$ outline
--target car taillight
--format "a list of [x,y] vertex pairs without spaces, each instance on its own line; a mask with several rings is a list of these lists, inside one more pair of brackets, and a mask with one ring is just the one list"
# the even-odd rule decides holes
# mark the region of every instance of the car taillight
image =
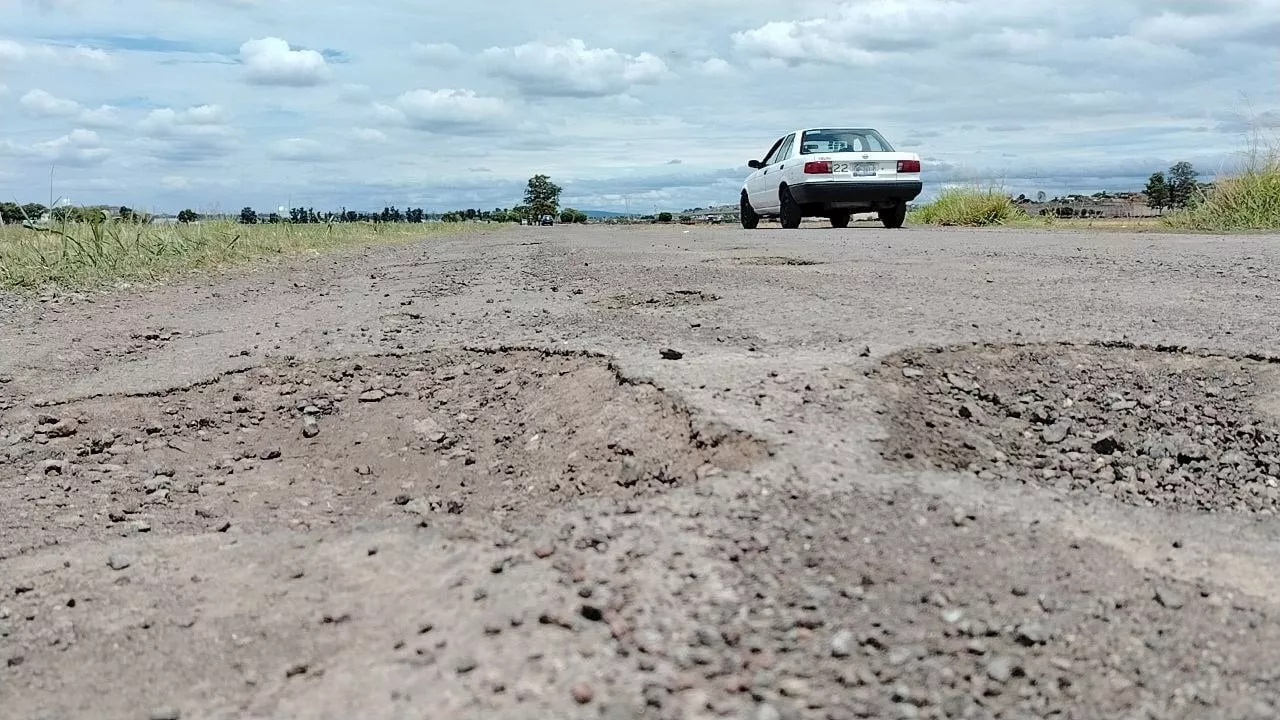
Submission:
[[832,173],[831,161],[816,161],[806,162],[804,166],[804,174],[828,174]]
[[900,160],[897,164],[897,173],[917,173],[921,172],[921,164],[919,160]]

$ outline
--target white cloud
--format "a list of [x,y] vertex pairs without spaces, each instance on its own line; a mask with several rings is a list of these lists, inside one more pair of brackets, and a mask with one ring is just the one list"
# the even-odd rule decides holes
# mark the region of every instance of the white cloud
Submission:
[[78,117],[78,123],[83,126],[97,128],[115,128],[123,126],[124,120],[120,115],[118,109],[108,105],[104,105],[97,108],[82,110]]
[[41,89],[32,89],[20,98],[19,103],[26,112],[35,117],[50,118],[74,116],[80,112],[80,105],[75,101],[59,98]]
[[734,74],[735,70],[732,65],[723,59],[718,57],[713,57],[701,62],[698,66],[699,72],[705,75],[713,77],[722,77]]
[[139,129],[150,136],[165,137],[192,132],[197,133],[202,132],[201,128],[222,128],[229,122],[225,109],[217,105],[199,105],[179,111],[169,108],[155,109],[139,123]]
[[19,104],[30,117],[51,119],[75,117],[78,125],[88,128],[111,128],[120,126],[122,121],[116,108],[104,105],[97,108],[84,108],[76,101],[57,97],[41,89],[37,88],[29,91],[19,99]]
[[334,145],[307,138],[289,138],[273,143],[268,150],[269,157],[279,160],[299,162],[315,162],[329,160],[339,157],[340,153]]
[[32,159],[47,163],[54,162],[74,167],[86,167],[100,164],[109,158],[111,154],[110,150],[104,146],[96,132],[84,129],[75,129],[66,135],[47,141],[38,142],[29,146],[19,145],[10,140],[0,141],[0,154]]
[[481,54],[492,74],[513,82],[522,93],[535,96],[551,96],[588,98],[622,94],[639,85],[653,84],[673,74],[662,59],[646,51],[632,56],[612,49],[589,48],[581,39],[572,39],[560,45],[532,43],[510,48],[491,47]]
[[371,128],[355,128],[351,134],[354,140],[364,143],[374,143],[378,144],[388,142],[389,138],[385,133],[379,130]]
[[164,108],[154,110],[138,123],[138,129],[143,135],[134,142],[135,149],[147,156],[174,163],[207,161],[228,155],[238,147],[238,134],[230,124],[228,113],[219,105],[201,105],[179,110]]
[[105,69],[113,66],[112,57],[107,53],[100,49],[81,46],[67,47],[38,43],[24,43],[16,41],[0,39],[0,66],[10,63],[52,64],[66,66],[76,66],[94,69]]
[[441,89],[437,90],[418,89],[401,94],[391,105],[379,104],[374,107],[377,115],[385,121],[439,134],[462,135],[475,135],[484,134],[510,126],[512,122],[512,111],[501,98],[481,96],[470,90]]
[[286,40],[274,37],[248,40],[240,46],[240,59],[246,69],[245,76],[248,82],[261,85],[300,87],[309,87],[325,83],[330,77],[329,68],[322,54],[314,50],[292,50]]
[[424,64],[440,67],[453,67],[457,65],[464,59],[464,55],[459,48],[451,43],[438,43],[426,44],[415,42],[410,49],[411,57]]

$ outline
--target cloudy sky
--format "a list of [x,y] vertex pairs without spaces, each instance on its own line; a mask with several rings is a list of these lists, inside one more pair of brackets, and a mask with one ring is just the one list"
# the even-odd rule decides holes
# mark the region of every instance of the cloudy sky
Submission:
[[877,126],[893,145],[922,155],[928,189],[950,182],[1001,182],[1015,194],[1137,188],[1151,172],[1185,158],[1209,175],[1243,148],[1249,123],[1280,127],[1280,11],[1275,0],[1077,0],[1051,3],[1002,0],[648,0],[644,2],[361,0],[0,0],[0,200],[48,201],[51,164],[56,193],[80,203],[122,203],[155,211],[269,209],[282,204],[361,208],[420,206],[432,210],[515,205],[529,176],[543,171],[564,187],[564,203],[581,208],[650,212],[735,202],[749,159],[761,156],[776,137],[804,125]]

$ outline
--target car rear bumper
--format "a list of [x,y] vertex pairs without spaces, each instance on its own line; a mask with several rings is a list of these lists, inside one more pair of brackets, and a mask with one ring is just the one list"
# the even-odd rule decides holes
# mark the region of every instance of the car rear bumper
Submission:
[[860,182],[856,181],[850,182],[835,181],[831,182],[806,183],[789,187],[793,196],[800,205],[817,204],[838,206],[881,205],[896,202],[911,202],[922,192],[922,181],[916,181]]

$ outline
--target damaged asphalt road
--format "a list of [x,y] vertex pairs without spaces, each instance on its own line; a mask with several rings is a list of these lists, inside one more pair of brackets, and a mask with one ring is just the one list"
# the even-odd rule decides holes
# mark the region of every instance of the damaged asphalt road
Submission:
[[1275,718],[1280,708],[1280,343],[1276,331],[1278,238],[1078,232],[688,228],[595,226],[510,229],[417,245],[344,253],[112,294],[0,300],[0,708],[6,718],[1011,718]]

